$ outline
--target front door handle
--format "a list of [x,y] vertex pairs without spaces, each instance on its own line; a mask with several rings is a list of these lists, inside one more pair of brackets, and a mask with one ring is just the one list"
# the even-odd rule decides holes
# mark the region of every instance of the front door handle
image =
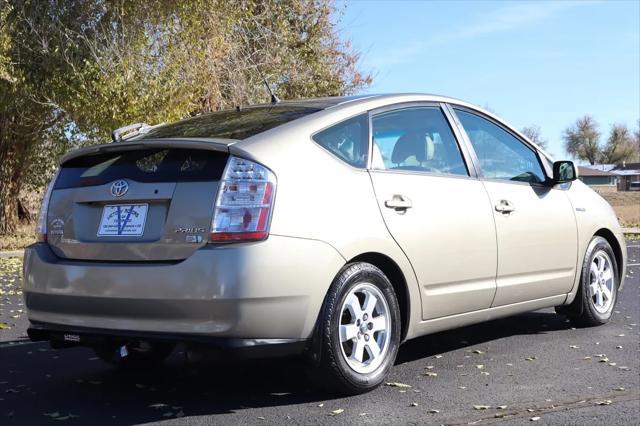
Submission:
[[406,197],[402,195],[396,194],[391,199],[384,202],[385,207],[393,209],[399,212],[405,212],[407,209],[412,207],[411,201]]
[[512,203],[507,200],[502,199],[504,200],[499,200],[499,201],[495,206],[495,210],[499,212],[504,214],[508,214],[516,210]]

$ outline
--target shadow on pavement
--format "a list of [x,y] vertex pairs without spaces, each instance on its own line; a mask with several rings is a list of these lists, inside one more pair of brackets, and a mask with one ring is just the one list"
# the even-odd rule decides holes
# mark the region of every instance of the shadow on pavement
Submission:
[[[47,420],[46,413],[58,413],[58,416],[77,415],[79,422],[96,424],[113,423],[140,423],[165,420],[182,416],[211,415],[234,412],[248,408],[267,407],[325,401],[331,396],[313,390],[304,372],[304,365],[301,360],[293,359],[197,364],[185,362],[181,347],[177,349],[164,367],[143,371],[119,371],[96,359],[92,351],[86,348],[77,348],[58,351],[50,349],[46,343],[5,345],[0,350],[0,416],[16,424],[40,424]],[[397,363],[405,363],[434,355],[515,335],[543,333],[572,327],[563,318],[552,313],[536,312],[431,335],[411,341],[401,347]]]

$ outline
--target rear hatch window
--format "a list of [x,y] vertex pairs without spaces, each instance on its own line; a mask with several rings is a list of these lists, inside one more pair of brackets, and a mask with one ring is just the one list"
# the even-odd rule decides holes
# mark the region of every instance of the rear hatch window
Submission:
[[221,111],[202,115],[155,128],[135,139],[178,138],[187,137],[220,138],[242,140],[281,125],[321,110],[321,108],[289,105],[276,105],[274,106],[250,107],[245,109]]
[[62,166],[59,176],[53,189],[58,189],[102,185],[118,179],[129,179],[139,182],[178,182],[219,180],[226,164],[227,154],[215,151],[184,149],[147,149],[143,150],[114,152],[90,155],[71,159]]

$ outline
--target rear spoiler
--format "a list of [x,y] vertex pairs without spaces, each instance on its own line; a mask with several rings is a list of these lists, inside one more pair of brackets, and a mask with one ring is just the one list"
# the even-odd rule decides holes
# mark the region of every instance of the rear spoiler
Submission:
[[163,138],[161,139],[153,139],[135,140],[126,142],[110,143],[85,147],[74,150],[64,155],[60,158],[59,163],[61,165],[72,159],[86,155],[108,152],[112,152],[145,149],[170,148],[196,149],[229,152],[229,147],[240,141],[233,139],[205,138]]

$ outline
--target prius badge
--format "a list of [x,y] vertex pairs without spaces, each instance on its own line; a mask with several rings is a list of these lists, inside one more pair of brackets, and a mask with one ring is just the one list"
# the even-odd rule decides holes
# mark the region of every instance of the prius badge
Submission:
[[129,188],[129,187],[128,183],[124,180],[116,180],[111,186],[110,191],[112,196],[116,197],[120,197],[126,194]]

